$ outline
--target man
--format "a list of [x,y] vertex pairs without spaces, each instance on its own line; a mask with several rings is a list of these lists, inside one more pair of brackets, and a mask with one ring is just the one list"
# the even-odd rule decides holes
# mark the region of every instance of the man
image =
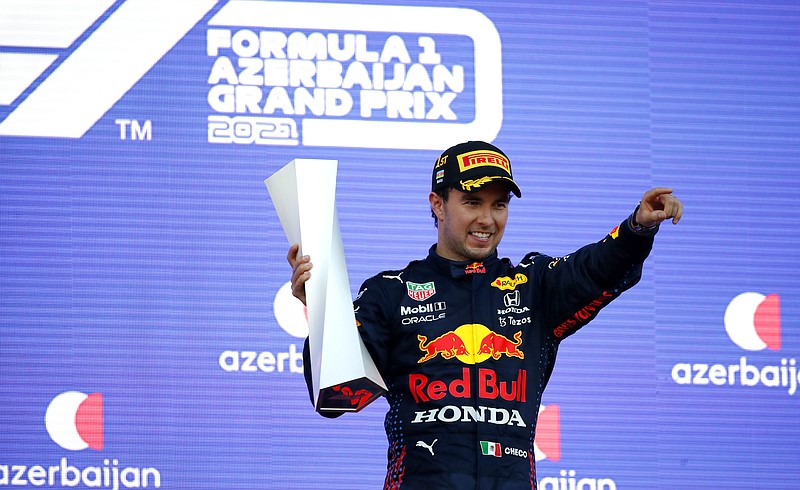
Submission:
[[[551,374],[560,342],[594,318],[598,311],[640,280],[643,262],[649,253],[660,222],[670,218],[676,224],[682,216],[682,204],[666,187],[648,190],[633,213],[599,242],[590,244],[567,256],[556,258],[529,252],[518,264],[498,258],[496,250],[506,227],[510,194],[521,197],[508,157],[495,145],[472,140],[447,149],[435,162],[429,199],[439,238],[425,259],[411,262],[402,270],[382,272],[364,282],[354,303],[360,334],[389,388],[386,396],[390,407],[384,422],[389,444],[385,489],[536,489],[534,434],[542,393]],[[293,269],[292,293],[305,303],[304,283],[310,278],[311,258],[298,256],[298,246],[293,245],[287,258]]]

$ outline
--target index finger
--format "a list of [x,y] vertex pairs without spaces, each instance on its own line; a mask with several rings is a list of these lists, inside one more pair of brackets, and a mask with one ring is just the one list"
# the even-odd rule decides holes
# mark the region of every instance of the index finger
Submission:
[[661,187],[656,187],[646,191],[643,197],[643,200],[649,200],[654,199],[660,196],[665,194],[669,194],[673,192],[673,188]]
[[674,215],[672,220],[673,224],[677,224],[680,220],[682,216],[683,210],[683,205],[680,201],[676,199],[677,203],[676,204],[676,211]]

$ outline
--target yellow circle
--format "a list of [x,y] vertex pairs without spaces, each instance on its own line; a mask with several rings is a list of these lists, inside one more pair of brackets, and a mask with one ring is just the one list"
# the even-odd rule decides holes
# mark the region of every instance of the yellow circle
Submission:
[[492,353],[477,354],[484,338],[491,332],[486,326],[479,324],[465,324],[455,329],[455,334],[461,338],[465,345],[468,353],[465,355],[457,355],[456,357],[462,362],[468,364],[473,364],[480,363],[488,359]]

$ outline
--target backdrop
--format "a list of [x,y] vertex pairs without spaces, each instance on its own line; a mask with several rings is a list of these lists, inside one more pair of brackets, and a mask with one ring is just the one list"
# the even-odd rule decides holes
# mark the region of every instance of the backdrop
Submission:
[[533,249],[557,257],[602,237],[632,211],[646,188],[671,185],[686,207],[680,226],[663,225],[641,282],[563,346],[544,400],[547,439],[537,439],[540,488],[547,490],[626,489],[800,489],[800,418],[798,414],[800,295],[800,8],[797,1],[407,1],[330,3],[203,0],[1,0],[0,16],[0,486],[223,489],[278,488],[380,488],[386,461],[383,398],[360,412],[329,421],[314,413],[303,381],[301,351],[307,328],[302,308],[288,293],[287,242],[262,180],[296,157],[339,160],[337,205],[353,295],[365,278],[424,256],[436,237],[427,201],[432,166],[441,149],[472,137],[492,141],[509,155],[524,198],[513,200],[501,254],[516,261]]

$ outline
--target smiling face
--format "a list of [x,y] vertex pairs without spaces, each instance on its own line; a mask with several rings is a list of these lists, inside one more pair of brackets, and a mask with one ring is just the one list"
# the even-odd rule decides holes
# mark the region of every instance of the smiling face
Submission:
[[482,188],[476,192],[466,193],[454,188],[450,190],[447,202],[434,192],[429,195],[430,204],[438,220],[438,241],[436,251],[441,257],[455,261],[482,260],[495,251],[503,235],[508,216],[509,190],[506,184],[498,182]]

